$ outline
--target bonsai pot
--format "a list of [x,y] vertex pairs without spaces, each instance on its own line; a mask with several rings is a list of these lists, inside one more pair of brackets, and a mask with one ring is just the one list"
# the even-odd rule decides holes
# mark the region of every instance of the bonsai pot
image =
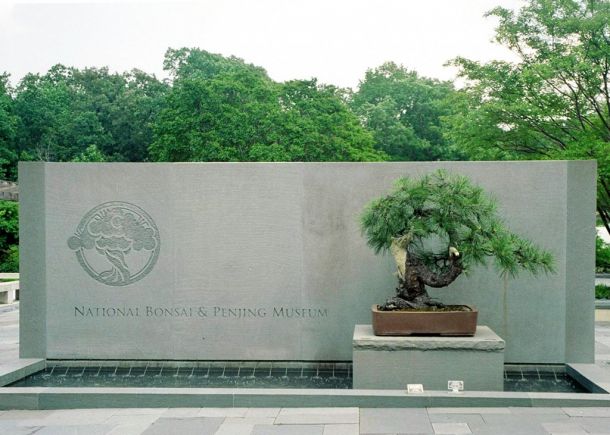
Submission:
[[463,310],[449,311],[420,311],[416,310],[400,311],[380,311],[377,305],[372,305],[372,324],[375,335],[382,336],[432,335],[453,336],[473,336],[476,330],[478,311],[473,306],[463,305]]

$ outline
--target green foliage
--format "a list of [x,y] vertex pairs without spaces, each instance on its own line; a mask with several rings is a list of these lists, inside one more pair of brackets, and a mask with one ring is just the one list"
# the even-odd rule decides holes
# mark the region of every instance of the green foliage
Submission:
[[311,80],[297,80],[286,82],[280,86],[279,112],[280,116],[277,140],[289,153],[292,161],[380,161],[386,159],[385,153],[374,150],[373,136],[361,126],[357,117],[351,112],[342,99],[341,91],[333,86],[318,84],[316,80]]
[[605,243],[598,235],[596,238],[596,272],[610,272],[610,245]]
[[442,130],[441,119],[454,111],[449,103],[454,92],[452,83],[421,77],[415,72],[391,62],[387,62],[377,68],[368,70],[356,93],[351,97],[351,108],[359,115],[365,126],[373,132],[376,147],[389,155],[392,160],[424,161],[429,160],[454,160],[459,158],[459,154],[452,149]]
[[3,273],[19,273],[19,245],[11,245],[6,252],[0,258],[0,270]]
[[168,87],[151,76],[137,70],[122,74],[110,74],[107,68],[87,68],[83,70],[56,65],[44,75],[27,74],[17,86],[14,102],[14,111],[19,120],[13,152],[34,160],[53,161],[71,161],[86,151],[88,147],[94,146],[111,161],[141,161],[147,159],[147,149],[152,137],[150,124],[162,106]]
[[15,167],[14,162],[17,160],[14,148],[14,143],[16,132],[18,118],[14,114],[12,91],[8,82],[8,75],[4,74],[0,74],[0,179],[16,179]]
[[272,81],[263,69],[248,64],[237,58],[227,58],[196,49],[168,50],[164,64],[175,80],[167,99],[167,106],[160,113],[154,125],[154,139],[149,149],[152,160],[161,161],[356,161],[385,159],[385,155],[374,149],[372,135],[362,128],[341,98],[340,91],[331,86],[319,85],[315,79],[306,81],[292,81],[282,84]]
[[44,74],[27,74],[13,90],[6,75],[0,75],[0,178],[16,179],[17,161],[215,161],[378,161],[388,159],[387,155],[375,149],[373,136],[347,106],[344,90],[320,84],[314,79],[278,83],[271,80],[264,69],[234,57],[225,57],[198,49],[181,48],[167,50],[164,65],[173,82],[162,82],[138,69],[123,73],[110,73],[107,68],[72,68],[57,64]]
[[595,298],[598,299],[610,299],[610,287],[607,286],[603,284],[599,284],[595,286]]
[[452,63],[460,68],[460,75],[467,80],[467,87],[454,99],[457,113],[447,118],[447,137],[473,159],[598,159],[598,211],[607,227],[610,222],[610,0],[529,0],[519,12],[499,7],[487,14],[500,20],[496,32],[496,41],[510,49],[518,58],[519,62],[494,61],[485,64],[462,58],[455,59]]
[[18,260],[19,225],[18,202],[6,201],[0,200],[0,272],[18,272]]
[[105,156],[100,152],[96,145],[91,145],[85,149],[81,154],[72,159],[73,162],[106,162],[107,160]]
[[361,217],[361,227],[368,243],[377,253],[388,250],[394,240],[402,239],[407,242],[408,255],[413,255],[422,260],[432,269],[437,269],[439,264],[449,260],[449,248],[454,247],[459,251],[462,265],[466,272],[476,265],[485,265],[489,256],[494,259],[495,265],[501,274],[516,275],[520,268],[533,273],[553,271],[553,259],[551,254],[536,247],[533,243],[510,232],[497,215],[495,202],[486,195],[483,189],[473,184],[465,177],[440,170],[417,179],[402,178],[397,181],[394,190],[389,194],[372,201],[365,209]]

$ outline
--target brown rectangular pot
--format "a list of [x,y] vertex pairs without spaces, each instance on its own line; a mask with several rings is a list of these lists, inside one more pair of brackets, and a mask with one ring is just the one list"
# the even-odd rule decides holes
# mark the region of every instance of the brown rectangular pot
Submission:
[[377,305],[372,305],[372,324],[375,335],[384,336],[431,335],[454,336],[473,336],[476,330],[478,311],[473,306],[467,306],[471,311],[379,311]]

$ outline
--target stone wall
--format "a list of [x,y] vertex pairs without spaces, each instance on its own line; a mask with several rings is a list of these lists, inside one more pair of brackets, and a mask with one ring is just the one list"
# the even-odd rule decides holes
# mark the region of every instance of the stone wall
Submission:
[[[445,302],[474,304],[480,309],[479,324],[487,325],[506,341],[506,361],[525,363],[591,362],[593,358],[593,293],[595,182],[596,166],[594,161],[532,162],[331,163],[259,163],[101,164],[23,163],[19,166],[21,200],[21,356],[64,359],[351,360],[353,325],[370,323],[370,307],[394,293],[395,279],[392,259],[373,255],[359,232],[358,217],[365,203],[389,190],[397,177],[407,175],[415,177],[442,167],[469,177],[497,197],[500,211],[513,231],[530,238],[556,256],[557,274],[536,278],[523,274],[515,279],[501,280],[492,268],[481,268],[432,294]],[[103,249],[94,249],[91,238],[99,242],[104,235]],[[86,235],[86,227],[99,233]]]

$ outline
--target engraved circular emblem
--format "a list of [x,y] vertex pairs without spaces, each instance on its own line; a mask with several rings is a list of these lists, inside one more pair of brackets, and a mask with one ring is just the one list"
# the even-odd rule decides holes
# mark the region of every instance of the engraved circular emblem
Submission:
[[159,232],[152,218],[141,208],[131,203],[115,201],[103,203],[89,211],[80,222],[73,236],[68,239],[68,247],[75,252],[78,261],[85,271],[94,279],[104,284],[112,286],[126,286],[141,279],[151,271],[157,260],[160,249],[160,241]]

